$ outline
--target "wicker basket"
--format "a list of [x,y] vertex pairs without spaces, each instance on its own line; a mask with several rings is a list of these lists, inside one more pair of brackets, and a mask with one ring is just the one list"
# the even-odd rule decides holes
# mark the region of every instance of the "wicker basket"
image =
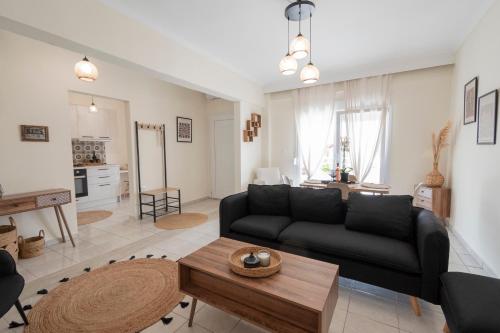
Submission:
[[11,225],[0,225],[0,248],[5,250],[9,252],[17,263],[18,257],[18,247],[17,230],[16,226],[15,221],[12,217],[8,217]]
[[25,239],[21,236],[18,237],[19,250],[19,254],[20,258],[24,259],[31,258],[42,255],[44,251],[45,243],[45,234],[43,230],[40,230],[39,235],[34,237],[30,237]]
[[[278,272],[281,268],[282,260],[281,255],[277,252],[273,250],[267,248],[259,247],[244,247],[237,250],[229,255],[229,264],[232,271],[237,274],[240,275],[253,278],[261,278],[270,276]],[[269,252],[271,256],[270,259],[270,265],[266,267],[249,268],[245,268],[241,260],[241,256],[247,254],[253,253],[257,253],[261,250],[265,250]]]

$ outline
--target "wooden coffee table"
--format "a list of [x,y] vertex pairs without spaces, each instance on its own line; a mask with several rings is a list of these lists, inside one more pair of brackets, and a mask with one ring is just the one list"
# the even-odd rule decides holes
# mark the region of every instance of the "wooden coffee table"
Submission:
[[186,257],[179,260],[179,283],[181,292],[193,297],[189,326],[191,326],[195,312],[197,299],[224,311],[235,315],[273,332],[288,333],[320,332],[324,333],[328,331],[338,296],[338,266],[286,253],[280,252],[283,260],[281,272],[267,278],[246,278],[233,273],[230,269],[228,263],[228,257],[231,253],[239,248],[250,244],[224,238],[220,238]]

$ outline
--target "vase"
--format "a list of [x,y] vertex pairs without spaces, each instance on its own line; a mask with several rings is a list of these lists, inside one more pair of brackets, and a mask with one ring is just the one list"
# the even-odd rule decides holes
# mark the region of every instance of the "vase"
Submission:
[[428,173],[426,177],[426,185],[430,187],[441,187],[444,183],[444,176],[439,172],[438,167],[438,163],[434,163],[432,172]]

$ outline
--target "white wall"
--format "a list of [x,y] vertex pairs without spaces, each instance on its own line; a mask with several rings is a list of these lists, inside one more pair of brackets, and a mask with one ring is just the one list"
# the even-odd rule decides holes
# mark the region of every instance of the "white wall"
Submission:
[[[208,168],[209,158],[206,139],[208,132],[205,95],[200,93],[139,74],[115,65],[96,60],[100,73],[99,79],[93,83],[87,83],[79,80],[74,76],[73,69],[75,62],[81,55],[15,34],[0,29],[0,70],[2,77],[0,84],[0,182],[4,187],[6,194],[43,189],[62,187],[74,190],[71,149],[70,118],[68,100],[68,91],[77,91],[93,95],[106,96],[129,102],[131,121],[128,125],[130,137],[134,138],[132,121],[165,123],[167,127],[167,144],[169,185],[181,186],[184,202],[209,196]],[[31,236],[41,228],[46,229],[49,240],[58,234],[53,210],[16,215],[21,235]],[[36,124],[50,126],[50,143],[20,142],[19,128],[20,124]],[[193,118],[193,144],[176,143],[176,116]],[[64,206],[73,233],[77,233],[75,205]],[[136,191],[136,176],[133,171],[130,176],[132,182],[131,189]],[[135,151],[128,165],[135,167]],[[6,223],[6,218],[1,218],[0,223]],[[140,153],[147,154],[147,150]]]
[[[453,66],[442,66],[432,68],[407,72],[392,74],[392,88],[391,92],[392,110],[392,127],[390,137],[391,141],[389,161],[389,183],[392,187],[391,194],[412,194],[414,185],[424,180],[426,174],[432,170],[431,133],[441,128],[447,120],[450,96],[450,86]],[[269,131],[270,166],[279,167],[283,174],[299,179],[298,169],[294,165],[294,159],[296,155],[296,138],[294,120],[293,100],[291,91],[269,94],[268,110],[271,127]],[[443,174],[446,169],[446,162],[443,157],[442,164]],[[337,84],[337,90],[342,89],[342,84]]]
[[458,52],[456,58],[456,63],[453,81],[453,95],[451,107],[451,116],[456,127],[451,163],[452,211],[451,222],[455,231],[463,238],[472,249],[496,274],[500,276],[500,244],[498,240],[500,235],[500,212],[498,194],[500,187],[500,178],[498,170],[500,163],[500,148],[497,135],[497,145],[476,145],[477,123],[463,125],[463,117],[464,85],[475,76],[479,76],[479,96],[496,89],[500,89],[500,45],[498,41],[500,28],[500,2],[497,1],[475,29],[468,37]]

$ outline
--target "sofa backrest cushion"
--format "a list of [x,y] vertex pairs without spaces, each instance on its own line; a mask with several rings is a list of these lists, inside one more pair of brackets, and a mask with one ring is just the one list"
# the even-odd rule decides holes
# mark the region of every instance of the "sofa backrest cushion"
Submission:
[[290,216],[289,191],[291,186],[287,185],[262,185],[248,184],[248,207],[250,215],[267,215]]
[[344,223],[345,208],[342,203],[342,194],[340,189],[334,188],[320,189],[322,190],[315,189],[294,187],[290,189],[290,206],[292,219],[295,221],[303,221],[323,223],[338,224]]
[[363,232],[380,235],[405,241],[410,241],[414,232],[414,226],[412,218],[412,196],[406,195],[391,195],[377,196],[351,192],[347,203],[348,207],[345,224],[347,229]]

